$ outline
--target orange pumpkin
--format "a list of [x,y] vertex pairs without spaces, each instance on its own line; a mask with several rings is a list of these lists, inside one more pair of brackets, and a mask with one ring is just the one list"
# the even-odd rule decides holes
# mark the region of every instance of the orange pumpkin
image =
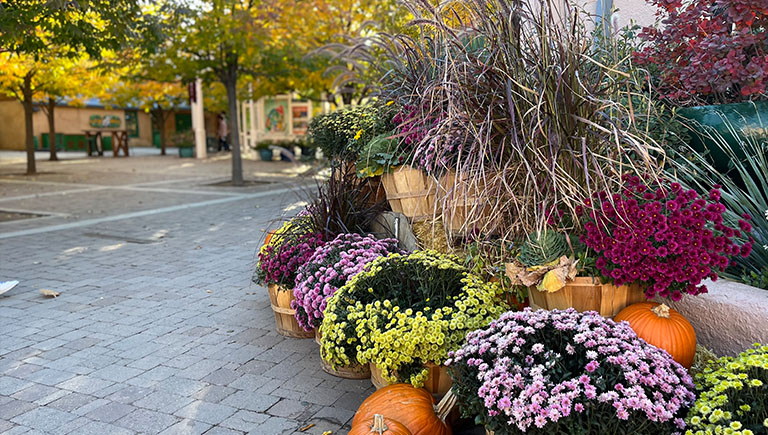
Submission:
[[694,328],[688,320],[678,312],[665,305],[652,302],[641,302],[626,307],[613,318],[616,322],[626,320],[638,336],[650,344],[666,351],[680,364],[689,370],[693,362],[696,349],[696,336]]
[[436,401],[430,393],[422,388],[415,388],[409,384],[400,383],[384,387],[376,391],[362,403],[353,419],[352,426],[355,427],[366,424],[371,421],[375,414],[384,413],[389,419],[397,421],[410,431],[412,435],[451,435],[452,431],[436,413],[435,408]]
[[362,421],[357,425],[353,425],[348,435],[412,435],[410,431],[407,428],[397,421],[386,418],[380,414],[374,414],[372,421]]

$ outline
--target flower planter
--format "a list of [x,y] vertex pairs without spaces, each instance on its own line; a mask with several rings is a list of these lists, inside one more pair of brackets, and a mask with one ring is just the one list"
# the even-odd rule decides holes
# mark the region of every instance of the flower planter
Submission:
[[275,284],[268,284],[268,290],[272,309],[275,315],[276,327],[278,333],[287,337],[300,338],[312,338],[316,335],[314,331],[306,331],[300,327],[295,317],[295,310],[291,308],[291,301],[294,299],[292,290],[284,288]]
[[605,317],[613,317],[628,305],[646,300],[644,292],[639,284],[627,285],[617,287],[609,283],[601,284],[599,279],[590,277],[577,277],[562,289],[555,292],[538,291],[535,287],[529,287],[530,308],[551,310],[555,309],[564,310],[572,307],[580,312],[589,311],[595,311]]
[[181,158],[193,158],[195,153],[195,151],[194,147],[179,147],[178,150],[180,159]]
[[[432,394],[438,397],[442,397],[451,389],[453,382],[448,374],[447,367],[443,366],[438,366],[428,362],[425,366],[428,368],[429,372],[427,379],[423,387]],[[381,371],[375,364],[370,363],[370,375],[372,383],[377,390],[393,383],[383,378]]]
[[493,216],[493,208],[490,203],[490,198],[494,195],[488,193],[489,189],[493,191],[492,186],[487,186],[484,179],[470,180],[468,174],[458,174],[454,171],[449,171],[439,179],[439,200],[442,206],[442,218],[446,229],[451,233],[462,234],[478,230],[486,234],[495,232],[499,225],[498,216]]
[[340,378],[358,380],[367,379],[371,378],[371,371],[369,365],[357,364],[353,364],[349,366],[338,366],[334,368],[324,357],[322,348],[321,346],[320,351],[321,366],[324,372]]
[[437,184],[434,179],[422,171],[406,166],[401,166],[391,173],[382,175],[381,180],[390,206],[394,212],[401,213],[407,217],[417,221],[423,220],[434,215]]
[[369,177],[363,185],[361,189],[361,195],[368,195],[367,203],[370,206],[382,203],[388,199],[380,176],[375,176],[373,177]]
[[259,155],[262,161],[272,161],[273,159],[273,151],[270,149],[259,149]]
[[[757,102],[737,103],[681,108],[677,113],[684,118],[710,128],[721,136],[731,147],[739,158],[746,158],[739,145],[739,139],[732,133],[743,134],[755,134],[762,137],[768,136],[768,101]],[[703,132],[697,125],[688,126],[691,131],[692,146],[700,151],[709,150],[711,161],[717,170],[722,173],[726,173],[729,169],[730,158],[722,151],[720,146],[709,138],[700,136]]]

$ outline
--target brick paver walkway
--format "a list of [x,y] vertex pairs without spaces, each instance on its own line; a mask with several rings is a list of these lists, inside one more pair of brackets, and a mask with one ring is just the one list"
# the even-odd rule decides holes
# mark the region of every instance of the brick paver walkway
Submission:
[[[288,191],[296,180],[276,177],[277,183],[243,188],[212,187],[208,184],[226,178],[227,162],[189,169],[179,158],[141,158],[40,164],[47,173],[31,179],[12,174],[20,167],[0,164],[0,210],[22,210],[47,213],[48,217],[0,223],[0,280],[19,279],[22,284],[0,297],[0,433],[122,434],[139,433],[190,434],[299,434],[344,433],[356,407],[372,390],[370,381],[341,380],[321,372],[317,345],[311,340],[288,339],[276,334],[266,290],[250,282],[256,252],[270,223],[297,202],[297,195]],[[250,175],[270,170],[265,164],[245,167]],[[40,288],[62,292],[56,299],[42,297]],[[290,168],[275,162],[271,168]]]

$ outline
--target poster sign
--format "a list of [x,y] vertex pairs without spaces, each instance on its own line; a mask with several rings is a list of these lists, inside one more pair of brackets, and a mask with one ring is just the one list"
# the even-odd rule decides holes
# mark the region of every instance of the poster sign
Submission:
[[122,122],[121,118],[116,115],[103,115],[95,114],[90,116],[89,122],[90,127],[99,128],[118,128],[121,126]]
[[305,102],[293,102],[292,107],[293,135],[306,135],[308,130],[310,119],[310,111],[309,104]]
[[267,99],[264,103],[265,122],[264,127],[266,132],[273,133],[287,133],[287,123],[288,101],[283,99],[279,100],[275,99]]

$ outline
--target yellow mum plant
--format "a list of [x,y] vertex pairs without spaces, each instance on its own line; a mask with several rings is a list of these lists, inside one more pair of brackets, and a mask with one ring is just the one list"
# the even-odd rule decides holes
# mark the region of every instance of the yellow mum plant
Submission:
[[696,376],[697,388],[700,394],[686,421],[689,426],[686,435],[730,434],[735,435],[755,435],[768,433],[768,350],[768,345],[756,345],[735,358],[729,357],[721,358]]
[[345,366],[357,363],[374,363],[389,382],[409,382],[417,387],[423,385],[428,373],[424,367],[426,363],[441,364],[447,359],[448,351],[458,349],[468,332],[486,326],[508,309],[501,288],[495,283],[489,283],[472,274],[452,256],[432,251],[417,251],[407,255],[394,254],[374,260],[364,271],[352,278],[330,298],[321,327],[323,354],[331,364]]

